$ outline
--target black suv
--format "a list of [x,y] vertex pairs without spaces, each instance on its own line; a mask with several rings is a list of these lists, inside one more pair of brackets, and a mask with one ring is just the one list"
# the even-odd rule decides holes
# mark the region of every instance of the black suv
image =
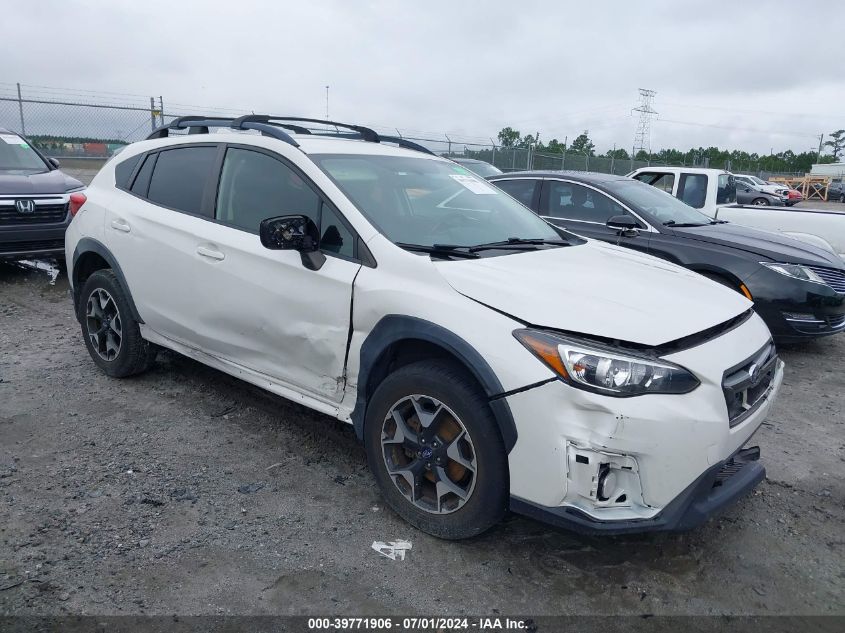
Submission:
[[515,172],[487,179],[555,225],[585,237],[613,243],[659,257],[693,270],[741,293],[749,298],[779,343],[845,332],[845,264],[837,255],[791,237],[712,219],[657,188],[627,177],[583,172]]
[[84,189],[83,183],[59,171],[59,163],[54,159],[45,157],[25,138],[13,132],[0,128],[0,258],[19,258],[33,256],[51,256],[61,258],[64,254],[64,234],[70,220],[70,209],[73,193]]

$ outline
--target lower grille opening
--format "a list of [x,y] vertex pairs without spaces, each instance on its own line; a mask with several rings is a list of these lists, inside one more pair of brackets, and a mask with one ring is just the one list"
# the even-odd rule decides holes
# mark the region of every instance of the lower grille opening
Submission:
[[773,382],[777,367],[778,357],[773,343],[769,341],[765,346],[751,357],[726,371],[723,377],[722,385],[729,416],[729,423],[731,427],[737,426],[764,402]]

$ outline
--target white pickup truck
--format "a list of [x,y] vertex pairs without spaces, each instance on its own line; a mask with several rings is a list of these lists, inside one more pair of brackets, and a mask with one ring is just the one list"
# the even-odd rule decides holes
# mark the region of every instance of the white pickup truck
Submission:
[[660,188],[715,219],[728,221],[765,230],[780,232],[827,249],[845,259],[845,211],[787,207],[749,206],[736,204],[736,182],[733,174],[721,169],[655,166],[637,169],[628,176]]

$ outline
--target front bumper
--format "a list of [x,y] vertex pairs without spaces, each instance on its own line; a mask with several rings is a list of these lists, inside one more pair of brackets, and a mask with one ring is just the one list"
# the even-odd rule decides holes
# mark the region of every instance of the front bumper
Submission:
[[803,340],[830,335],[845,331],[845,295],[837,292],[828,286],[790,278],[770,270],[762,270],[749,277],[745,283],[754,298],[755,310],[764,320],[778,343]]
[[24,225],[20,226],[10,226],[0,225],[0,258],[21,258],[35,256],[52,256],[57,257],[64,256],[65,233],[70,221],[70,214],[68,213],[64,220],[60,223]]
[[[507,397],[519,434],[509,458],[512,509],[558,524],[599,532],[687,529],[696,525],[746,492],[764,476],[763,468],[745,452],[738,453],[767,417],[783,379],[783,362],[777,361],[764,393],[749,401],[748,413],[730,423],[725,380],[735,377],[727,369],[757,358],[770,343],[771,335],[762,320],[756,315],[721,336],[691,348],[663,357],[694,372],[702,383],[694,391],[681,395],[650,394],[631,398],[613,398],[579,390],[557,380]],[[743,465],[727,483],[720,474],[737,454]],[[718,492],[712,488],[717,476],[721,481]]]
[[751,447],[739,451],[730,458],[711,467],[655,516],[651,518],[608,521],[598,520],[586,513],[572,507],[562,506],[553,508],[545,507],[512,497],[510,505],[512,511],[560,527],[587,534],[604,534],[609,535],[658,531],[686,531],[696,528],[747,494],[765,478],[765,469],[759,462],[759,447]]

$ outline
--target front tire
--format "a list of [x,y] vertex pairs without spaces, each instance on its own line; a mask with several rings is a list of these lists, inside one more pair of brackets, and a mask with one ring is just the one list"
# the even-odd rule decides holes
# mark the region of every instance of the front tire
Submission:
[[767,200],[763,198],[757,198],[753,199],[751,204],[755,206],[764,206],[768,204]]
[[120,378],[131,376],[147,370],[154,363],[157,347],[142,338],[138,322],[133,318],[129,305],[128,294],[110,269],[96,270],[84,283],[80,294],[79,317],[86,346],[94,362],[109,376]]
[[441,360],[426,360],[405,366],[390,374],[378,387],[369,402],[365,424],[365,445],[370,467],[388,505],[407,521],[422,531],[444,539],[462,539],[478,535],[499,522],[507,509],[509,486],[506,452],[496,423],[485,396],[469,375],[456,364]]

